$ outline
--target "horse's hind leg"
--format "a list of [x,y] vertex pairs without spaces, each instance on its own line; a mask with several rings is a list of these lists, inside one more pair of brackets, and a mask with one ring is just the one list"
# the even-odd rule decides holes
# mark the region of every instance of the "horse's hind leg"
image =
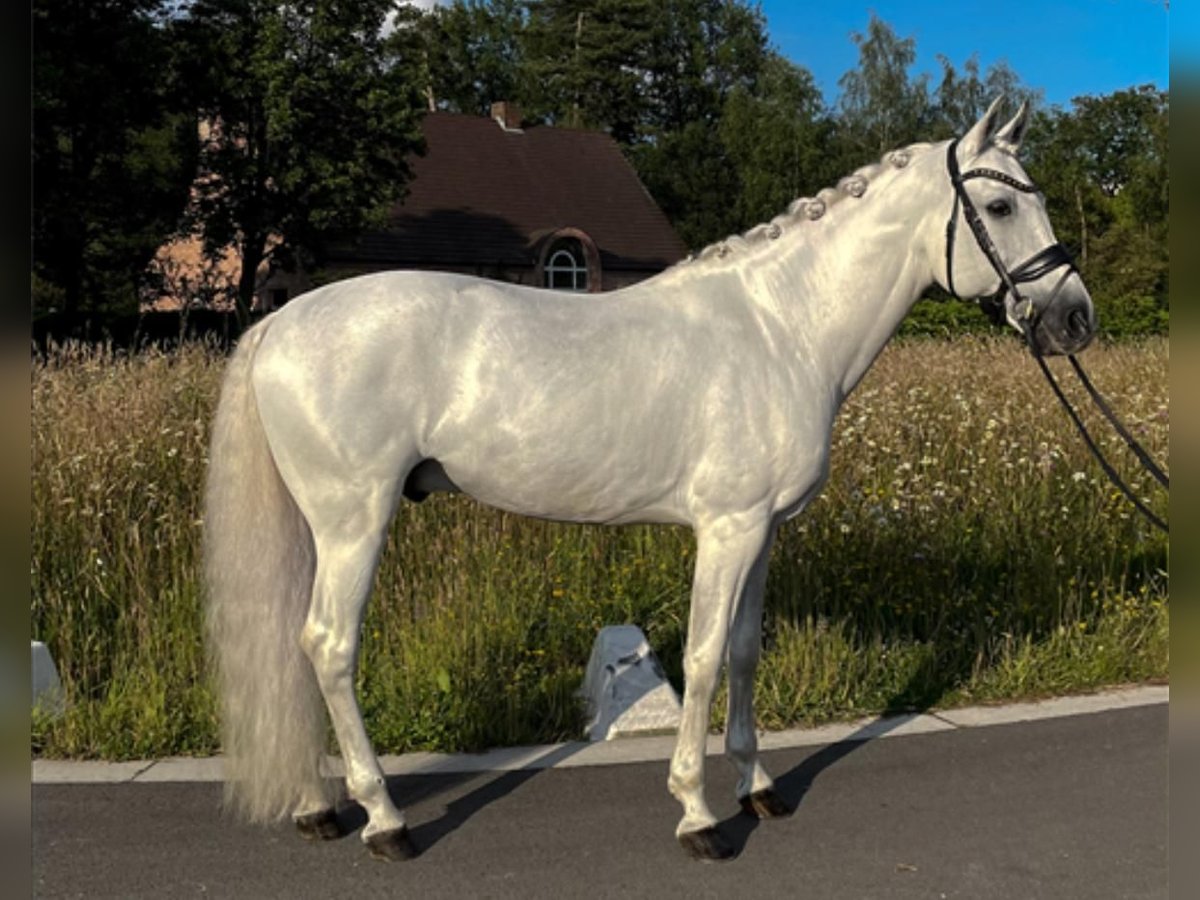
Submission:
[[789,815],[793,809],[775,791],[773,781],[759,762],[753,700],[755,674],[761,652],[763,600],[771,544],[769,540],[755,563],[735,612],[729,640],[729,695],[726,743],[726,753],[738,771],[739,777],[736,794],[744,811],[759,818],[774,818]]
[[348,794],[365,808],[369,819],[362,836],[374,856],[389,859],[402,859],[416,855],[403,816],[391,800],[382,772],[368,738],[354,691],[354,681],[362,619],[371,590],[391,509],[386,514],[373,516],[363,511],[336,520],[336,525],[313,529],[317,562],[312,605],[303,631],[302,644],[315,668],[320,688],[327,704],[343,757]]
[[304,793],[293,813],[293,820],[301,836],[308,840],[326,840],[340,837],[342,833],[337,818],[335,809],[329,805],[325,793],[313,794]]

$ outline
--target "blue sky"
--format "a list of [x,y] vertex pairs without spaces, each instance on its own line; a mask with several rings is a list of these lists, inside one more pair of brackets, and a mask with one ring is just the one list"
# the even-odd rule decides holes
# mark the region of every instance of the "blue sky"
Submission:
[[[1075,96],[1103,94],[1146,83],[1169,88],[1169,54],[1194,67],[1200,59],[1200,33],[1196,0],[1186,0],[1175,9],[1176,25],[1172,41],[1165,0],[876,0],[866,3],[831,0],[814,3],[803,0],[761,0],[771,42],[783,55],[811,71],[828,104],[836,102],[840,76],[857,65],[858,55],[851,32],[865,33],[872,10],[901,38],[914,37],[918,56],[913,74],[929,73],[935,86],[941,74],[938,54],[948,57],[958,70],[977,52],[983,73],[997,60],[1005,60],[1027,87],[1042,88],[1047,104],[1067,107]],[[425,9],[450,0],[402,0]]]
[[914,37],[918,56],[912,73],[928,72],[935,86],[941,74],[938,54],[947,56],[958,70],[976,52],[983,71],[1003,58],[1026,86],[1043,89],[1046,103],[1067,107],[1074,96],[1105,93],[1149,82],[1166,90],[1169,82],[1169,12],[1162,0],[885,0],[867,3],[841,2],[810,3],[797,0],[761,0],[771,42],[786,57],[811,71],[828,104],[837,101],[839,77],[857,65],[858,53],[850,33],[865,33],[872,10],[901,38]]

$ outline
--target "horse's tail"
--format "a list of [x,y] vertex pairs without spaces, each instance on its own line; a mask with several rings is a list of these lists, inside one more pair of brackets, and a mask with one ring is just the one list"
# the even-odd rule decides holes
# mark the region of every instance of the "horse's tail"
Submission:
[[314,576],[314,547],[309,527],[279,474],[266,439],[250,377],[253,360],[268,323],[264,322],[245,333],[228,365],[214,421],[204,515],[207,634],[220,697],[223,748],[226,755],[226,804],[243,817],[260,822],[275,820],[294,812],[301,799],[329,798],[321,771],[326,739],[326,718],[313,667],[300,646],[300,635],[309,608]]

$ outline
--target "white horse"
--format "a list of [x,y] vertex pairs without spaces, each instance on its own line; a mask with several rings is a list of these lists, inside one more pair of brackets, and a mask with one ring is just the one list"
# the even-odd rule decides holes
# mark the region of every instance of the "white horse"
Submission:
[[[826,477],[834,416],[915,301],[935,282],[974,298],[1006,288],[1006,316],[1046,353],[1074,352],[1090,341],[1095,325],[1090,296],[1054,238],[1043,205],[1016,159],[1028,111],[999,127],[998,101],[960,141],[901,149],[751,231],[715,245],[651,279],[606,295],[585,297],[448,274],[394,271],[333,283],[300,297],[247,332],[230,362],[215,420],[205,519],[209,633],[221,691],[229,800],[252,821],[293,817],[305,836],[333,837],[338,831],[323,769],[327,708],[344,759],[346,789],[370,817],[361,836],[375,855],[401,859],[415,852],[368,739],[354,691],[360,627],[389,522],[400,500],[451,489],[513,513],[571,522],[687,524],[695,530],[697,549],[686,649],[684,707],[667,786],[684,808],[676,836],[695,857],[717,859],[733,855],[704,796],[705,736],[722,661],[729,661],[728,756],[738,772],[737,797],[752,816],[775,817],[790,813],[758,759],[752,691],[760,647],[763,587],[775,530],[817,495]],[[976,241],[953,241],[959,218],[970,224]],[[1029,283],[1030,300],[1019,295],[1013,281]]]

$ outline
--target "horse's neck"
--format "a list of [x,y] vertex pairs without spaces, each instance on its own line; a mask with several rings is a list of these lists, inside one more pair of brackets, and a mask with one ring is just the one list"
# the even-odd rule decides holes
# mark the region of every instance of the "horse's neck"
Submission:
[[940,195],[927,184],[918,184],[919,172],[894,173],[873,195],[839,200],[828,212],[829,221],[801,225],[808,233],[796,235],[794,245],[765,267],[755,290],[792,332],[792,340],[808,366],[817,367],[839,404],[861,379],[914,303],[933,281],[934,273],[925,232],[937,216],[930,216],[928,203]]

